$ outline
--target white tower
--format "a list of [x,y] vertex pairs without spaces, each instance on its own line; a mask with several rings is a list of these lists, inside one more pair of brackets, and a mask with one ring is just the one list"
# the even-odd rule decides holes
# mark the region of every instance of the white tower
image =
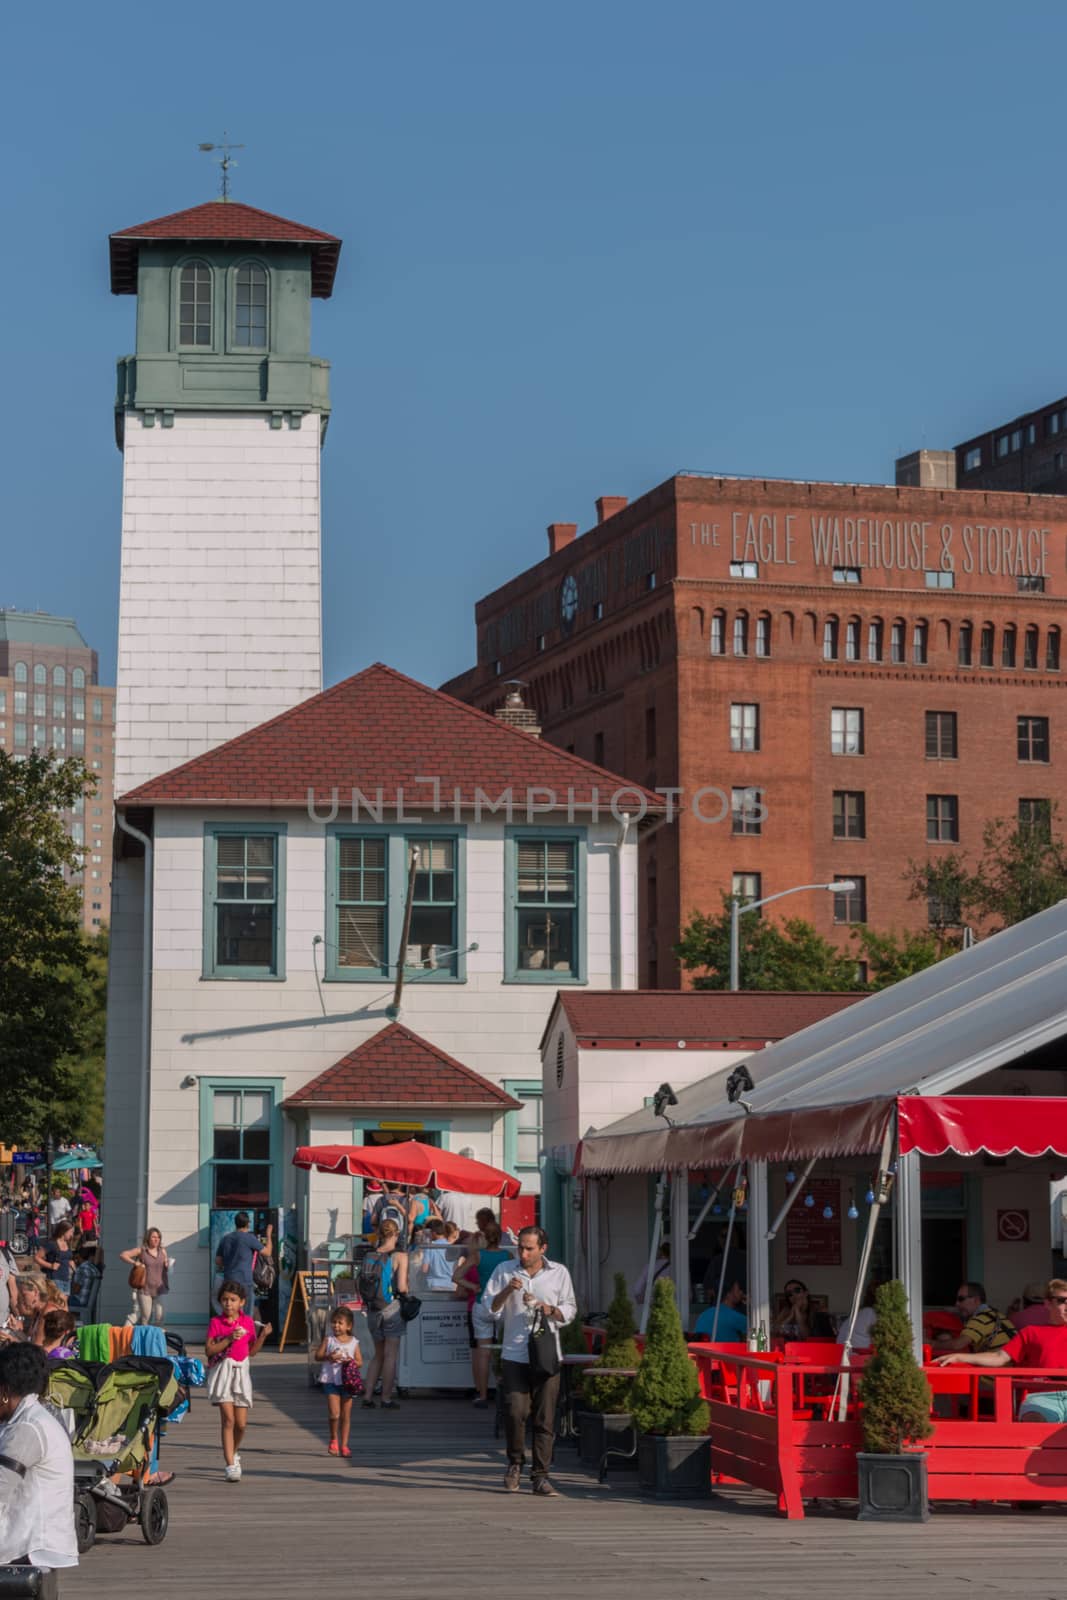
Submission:
[[331,294],[341,244],[335,237],[233,201],[218,200],[114,234],[110,238],[112,291],[138,296],[136,353],[120,360],[115,428],[124,463],[114,791],[123,793],[317,693],[322,689],[320,453],[329,413],[328,363],[310,355],[310,301]]

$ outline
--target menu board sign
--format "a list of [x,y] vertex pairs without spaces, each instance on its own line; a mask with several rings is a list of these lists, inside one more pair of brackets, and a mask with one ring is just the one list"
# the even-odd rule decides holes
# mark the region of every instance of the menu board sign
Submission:
[[[809,1266],[831,1267],[841,1265],[841,1180],[837,1178],[814,1178],[807,1181],[789,1213],[787,1221],[787,1262],[790,1267]],[[810,1206],[805,1203],[810,1195],[813,1202]],[[823,1215],[827,1208],[832,1212],[829,1217]]]

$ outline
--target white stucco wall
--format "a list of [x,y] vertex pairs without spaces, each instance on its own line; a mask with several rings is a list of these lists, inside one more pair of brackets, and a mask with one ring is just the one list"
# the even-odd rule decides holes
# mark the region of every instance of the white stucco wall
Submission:
[[306,416],[300,429],[271,429],[267,415],[176,413],[171,428],[145,427],[138,413],[127,414],[124,440],[122,534],[115,751],[115,793],[121,793],[251,728],[321,690],[320,511],[320,446],[318,417]]

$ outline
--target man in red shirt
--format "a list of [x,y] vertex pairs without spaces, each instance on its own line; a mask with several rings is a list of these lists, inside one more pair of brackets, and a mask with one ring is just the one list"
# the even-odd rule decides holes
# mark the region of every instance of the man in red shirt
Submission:
[[[963,1352],[948,1354],[935,1359],[938,1365],[962,1364],[996,1368],[1012,1365],[1022,1368],[1043,1368],[1067,1370],[1067,1280],[1055,1278],[1048,1282],[1044,1295],[1048,1316],[1046,1324],[1031,1324],[1021,1329],[1000,1349],[977,1353]],[[1031,1420],[1061,1424],[1067,1422],[1067,1389],[1027,1394],[1020,1407],[1019,1420]]]

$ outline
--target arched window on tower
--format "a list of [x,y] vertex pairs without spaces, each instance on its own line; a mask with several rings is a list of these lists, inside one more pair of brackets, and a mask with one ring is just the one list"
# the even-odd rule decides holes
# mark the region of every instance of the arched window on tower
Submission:
[[234,345],[239,348],[265,349],[267,345],[267,296],[268,282],[266,270],[257,263],[245,263],[238,268],[236,274],[234,316]]
[[712,613],[711,621],[710,642],[710,654],[715,655],[721,655],[725,653],[725,612],[720,609]]
[[769,657],[771,653],[771,619],[769,614],[763,613],[756,618],[755,653],[758,657]]
[[874,618],[868,624],[868,648],[867,653],[869,662],[882,662],[884,646],[884,624],[881,618]]
[[1017,631],[1015,625],[1009,624],[1003,628],[1002,637],[1001,665],[1006,668],[1014,668],[1016,664],[1016,637]]
[[85,686],[85,673],[83,669],[79,668],[73,669],[71,677],[72,687],[76,689],[83,689]]
[[985,667],[993,667],[994,663],[995,639],[995,632],[994,625],[990,622],[985,622],[982,627],[980,637],[980,666]]
[[734,617],[733,628],[733,653],[737,656],[745,656],[748,652],[748,613],[740,612]]
[[825,620],[823,628],[823,659],[828,660],[836,660],[838,656],[839,625],[837,617],[830,617]]
[[201,262],[191,262],[181,268],[179,298],[179,345],[186,347],[210,347],[212,342],[212,274],[208,264]]
[[28,671],[27,664],[23,661],[15,661],[13,672],[14,682],[24,684],[28,682]]
[[926,664],[928,659],[928,624],[924,621],[918,621],[914,623],[913,634],[913,660],[915,664]]
[[1039,634],[1037,626],[1028,626],[1025,631],[1024,640],[1024,650],[1023,663],[1024,669],[1037,670],[1039,663]]
[[906,644],[905,622],[901,619],[895,619],[891,626],[890,661],[895,664],[903,664],[905,660]]
[[37,663],[33,669],[33,678],[34,684],[43,686],[47,684],[47,669],[43,664]]
[[66,679],[66,675],[64,667],[60,665],[53,666],[52,678],[54,687],[61,688],[65,686]]

